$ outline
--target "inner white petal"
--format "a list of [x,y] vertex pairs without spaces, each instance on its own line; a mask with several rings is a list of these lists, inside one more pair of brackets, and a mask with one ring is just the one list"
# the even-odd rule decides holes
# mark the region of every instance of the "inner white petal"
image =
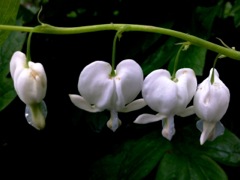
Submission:
[[162,120],[163,129],[162,131],[162,135],[167,139],[170,141],[175,133],[174,117],[175,116],[171,116],[167,117],[168,118]]
[[114,133],[116,131],[121,124],[121,122],[118,118],[118,112],[115,110],[110,110],[111,115],[110,119],[107,123],[108,128],[110,128]]

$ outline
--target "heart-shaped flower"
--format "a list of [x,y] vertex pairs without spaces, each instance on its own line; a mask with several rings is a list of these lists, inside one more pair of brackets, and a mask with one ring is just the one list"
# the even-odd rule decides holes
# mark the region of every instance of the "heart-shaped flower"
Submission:
[[204,144],[206,140],[213,140],[224,133],[224,127],[220,122],[220,121],[226,112],[228,108],[230,99],[230,94],[229,90],[225,84],[219,79],[219,74],[215,68],[214,71],[213,82],[211,82],[212,75],[213,71],[213,67],[210,71],[209,75],[198,87],[193,102],[196,115],[201,119],[197,123],[197,127],[202,133],[200,139],[200,145]]
[[111,117],[107,124],[107,125],[112,131],[116,131],[116,130],[122,122],[118,118],[118,112],[127,112],[139,109],[145,106],[146,104],[144,100],[140,99],[133,101],[141,91],[143,82],[143,73],[141,67],[135,61],[130,59],[127,59],[120,62],[117,66],[114,75],[112,75],[112,68],[110,64],[106,62],[102,61],[96,61],[91,63],[84,68],[80,74],[78,84],[78,89],[81,96],[72,94],[69,95],[72,103],[81,109],[85,110],[89,112],[99,112],[105,110],[109,110],[111,114]]
[[170,141],[175,133],[174,122],[174,116],[177,115],[182,116],[186,116],[190,115],[194,113],[193,107],[187,108],[187,106],[193,97],[196,91],[197,83],[196,77],[194,71],[189,68],[184,68],[180,69],[176,72],[176,77],[177,78],[173,79],[168,71],[163,69],[156,70],[150,73],[145,79],[143,84],[142,95],[147,104],[150,108],[159,113],[155,115],[149,114],[143,114],[139,116],[134,122],[140,124],[144,124],[158,121],[163,119],[163,126],[162,135]]
[[28,114],[26,114],[28,122],[37,129],[43,129],[45,126],[45,121],[46,113],[41,111],[46,108],[43,100],[46,94],[47,84],[47,80],[44,68],[41,63],[35,63],[31,61],[27,62],[25,54],[17,50],[13,55],[10,62],[10,70],[11,76],[14,82],[14,87],[19,98],[27,105],[26,110]]

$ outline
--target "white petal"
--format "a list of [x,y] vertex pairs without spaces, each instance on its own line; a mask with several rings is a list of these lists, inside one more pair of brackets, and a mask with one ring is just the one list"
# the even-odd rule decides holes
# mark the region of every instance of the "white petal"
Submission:
[[89,112],[98,112],[103,111],[94,106],[90,106],[92,105],[88,103],[82,96],[71,94],[69,94],[70,99],[73,104],[79,108]]
[[171,116],[167,117],[168,118],[162,120],[163,129],[162,131],[162,135],[167,139],[170,141],[175,133],[174,117],[172,116]]
[[116,69],[116,76],[114,77],[116,85],[116,89],[117,99],[116,104],[117,110],[121,110],[127,103],[129,103],[135,99],[140,92],[142,88],[143,82],[143,73],[141,67],[133,60],[129,59],[121,61],[117,66]]
[[[34,76],[34,78],[37,82],[38,80],[39,85],[43,87],[47,87],[47,79],[45,71],[43,65],[40,63],[35,63],[31,61],[28,62],[29,67],[32,71],[31,74],[32,72],[32,76]],[[47,89],[45,88],[44,88],[45,90]],[[45,92],[46,94],[46,91]]]
[[143,99],[138,99],[130,103],[122,109],[118,112],[129,112],[137,110],[142,108],[147,105],[144,99],[142,98]]
[[212,141],[219,136],[223,135],[225,130],[225,129],[222,123],[220,121],[218,122],[217,122],[215,127],[212,139],[209,140],[213,140]]
[[181,87],[185,86],[187,89],[188,98],[187,101],[190,102],[190,101],[193,97],[196,91],[197,87],[197,81],[195,73],[192,69],[188,68],[181,68],[183,69],[179,69],[176,73],[176,77],[178,80],[177,84],[178,84],[179,87]]
[[212,124],[212,122],[202,121],[203,123],[203,129],[200,139],[200,144],[202,145],[207,141],[205,140],[211,139],[213,135],[213,131],[215,127],[216,123],[213,122]]
[[181,111],[183,111],[189,103],[193,97],[196,91],[197,87],[197,80],[195,74],[193,70],[189,68],[181,68],[183,69],[179,69],[176,73],[177,82],[176,82],[178,90],[177,92],[178,100],[177,102],[178,104],[176,111],[176,113],[181,113]]
[[167,117],[164,115],[162,115],[158,113],[159,114],[154,115],[150,114],[143,114],[137,117],[135,121],[134,122],[134,123],[139,124],[145,124],[159,121]]
[[106,109],[111,109],[112,105],[112,101],[115,89],[114,81],[112,77],[110,77],[111,70],[111,65],[108,63],[101,61],[95,61],[84,68],[80,74],[78,84],[78,89],[80,93],[85,100],[91,104],[95,105],[98,108],[103,110]]
[[195,114],[195,111],[194,106],[190,106],[188,107],[179,113],[175,114],[182,117],[185,117]]
[[110,111],[111,115],[111,116],[107,123],[108,128],[109,128],[114,132],[116,131],[121,124],[121,121],[118,117],[118,112],[114,110],[112,110]]
[[[32,104],[39,103],[42,101],[46,94],[47,84],[46,80],[46,76],[44,70],[42,70],[38,72],[34,70],[30,67],[22,70],[20,74],[14,79],[15,83],[15,88],[18,95],[21,100],[26,104]],[[43,69],[43,68],[41,65],[40,67]]]
[[11,76],[14,82],[14,88],[17,89],[16,83],[20,73],[27,67],[27,63],[25,54],[19,51],[16,51],[13,55],[10,61],[10,70]]
[[[46,123],[45,122],[45,116],[43,111],[42,113],[41,101],[40,103],[31,105],[30,105],[26,108],[29,108],[29,114],[25,114],[27,120],[30,125],[31,125],[38,130],[40,130],[44,129]],[[30,116],[32,117],[29,117]]]
[[[18,71],[19,71],[23,70],[27,65],[26,62],[26,58],[25,54],[19,51],[16,51],[11,58],[10,63],[10,70],[11,76],[14,80],[14,76],[16,72],[16,69],[19,68]],[[19,72],[17,72],[17,75],[15,76],[18,76]]]
[[175,107],[177,102],[177,87],[175,82],[171,80],[171,78],[170,74],[167,70],[161,69],[160,70],[156,70],[150,73],[145,79],[143,84],[142,95],[149,107],[155,111],[165,115],[174,114]]
[[214,82],[212,85],[210,81],[211,76],[210,76],[206,79],[199,85],[195,95],[194,98],[194,105],[195,111],[198,117],[204,120],[206,120],[212,122],[216,122],[220,120],[226,112],[227,111],[230,99],[230,93],[228,89],[223,82],[219,79],[217,71],[215,71]]

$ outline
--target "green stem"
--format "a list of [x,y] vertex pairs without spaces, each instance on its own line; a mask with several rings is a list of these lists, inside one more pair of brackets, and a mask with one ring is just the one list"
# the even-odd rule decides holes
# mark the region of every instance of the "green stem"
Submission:
[[[27,62],[32,61],[31,60],[30,48],[31,46],[30,47],[31,42],[32,32],[30,32],[28,36],[27,43],[27,54],[26,52],[27,56]],[[29,63],[27,63],[27,64],[28,64]]]
[[152,26],[145,25],[129,24],[107,24],[93,25],[77,27],[57,27],[46,24],[41,24],[43,25],[38,26],[38,28],[28,27],[18,26],[4,25],[0,25],[0,30],[16,31],[29,32],[33,31],[33,33],[57,34],[74,34],[85,33],[101,31],[114,30],[119,30],[123,27],[125,26],[129,27],[124,31],[136,31],[141,32],[158,33],[175,37],[183,40],[188,41],[193,45],[200,46],[198,47],[203,47],[210,50],[236,60],[240,60],[240,52],[238,51],[221,46],[195,36],[191,35],[185,33],[170,29]]
[[214,82],[214,71],[217,61],[221,55],[222,54],[218,54],[214,60],[212,71],[211,77],[210,81],[212,85]]
[[179,49],[176,56],[174,63],[174,66],[172,76],[173,81],[175,78],[176,73],[177,69],[177,67],[179,59],[180,54],[183,49],[185,45],[184,42]]
[[114,37],[113,43],[112,54],[112,67],[111,76],[115,76],[115,69],[116,53],[116,43],[118,42],[116,42],[118,38],[120,41],[121,36],[124,31],[126,31],[126,30],[128,26],[126,25],[122,27],[116,32],[116,33]]
[[115,76],[115,66],[116,52],[116,42],[119,36],[119,30],[115,35],[114,37],[112,51],[112,68],[111,75],[112,77]]

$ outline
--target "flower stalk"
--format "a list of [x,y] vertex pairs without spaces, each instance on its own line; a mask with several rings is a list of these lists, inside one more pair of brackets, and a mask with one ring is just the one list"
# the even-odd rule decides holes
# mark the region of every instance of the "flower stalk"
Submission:
[[189,42],[193,45],[200,46],[198,47],[203,47],[212,51],[233,59],[236,60],[240,60],[240,52],[235,50],[236,49],[230,49],[226,47],[216,44],[200,38],[189,34],[174,30],[160,27],[146,25],[130,24],[114,24],[110,24],[90,25],[86,26],[74,27],[58,27],[46,24],[42,24],[38,26],[34,27],[29,27],[9,25],[0,25],[0,30],[17,31],[28,32],[48,34],[75,34],[95,32],[102,31],[106,31],[113,30],[118,31],[127,26],[128,27],[124,30],[125,32],[130,31],[146,32],[153,33],[157,33],[172,36]]

